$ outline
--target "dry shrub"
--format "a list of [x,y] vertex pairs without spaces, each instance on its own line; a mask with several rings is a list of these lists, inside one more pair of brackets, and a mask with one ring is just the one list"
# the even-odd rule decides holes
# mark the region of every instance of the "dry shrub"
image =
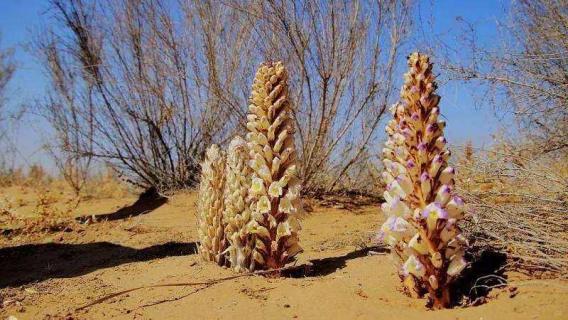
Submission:
[[476,247],[490,247],[506,253],[509,258],[509,266],[513,269],[538,277],[567,277],[568,265],[568,218],[568,157],[566,153],[554,154],[548,153],[542,154],[535,144],[514,144],[500,142],[488,150],[481,150],[460,160],[458,166],[460,172],[457,185],[469,206],[471,214],[464,229],[469,237],[475,240]]
[[412,1],[256,1],[165,1],[119,1],[51,0],[48,12],[54,23],[38,36],[33,47],[45,69],[50,88],[48,97],[36,107],[56,133],[52,148],[65,156],[60,159],[74,164],[68,175],[79,179],[81,168],[89,167],[90,159],[104,161],[142,187],[154,186],[162,192],[198,186],[199,166],[207,146],[213,143],[225,145],[231,137],[244,131],[249,86],[260,61],[282,60],[290,71],[290,100],[294,110],[299,167],[306,193],[314,194],[337,190],[357,179],[357,166],[365,162],[367,150],[374,150],[380,136],[380,124],[390,103],[396,94],[394,77],[403,54],[401,47],[411,32]]

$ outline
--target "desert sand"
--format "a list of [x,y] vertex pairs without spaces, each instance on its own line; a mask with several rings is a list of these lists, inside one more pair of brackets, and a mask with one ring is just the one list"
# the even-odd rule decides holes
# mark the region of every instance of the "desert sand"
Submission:
[[[410,298],[402,293],[400,283],[388,254],[373,241],[374,235],[383,218],[377,205],[324,207],[315,205],[312,213],[303,219],[301,239],[305,251],[299,255],[296,265],[311,265],[309,271],[297,270],[287,277],[271,278],[250,275],[206,285],[144,288],[80,309],[100,298],[123,290],[154,285],[209,281],[235,275],[232,271],[201,261],[195,253],[196,242],[195,193],[175,195],[166,202],[148,206],[128,207],[137,199],[133,198],[86,201],[78,209],[76,215],[109,214],[110,221],[74,225],[70,229],[33,238],[3,236],[0,252],[0,293],[3,297],[5,307],[0,310],[0,317],[4,319],[11,315],[20,319],[307,319],[568,319],[568,282],[557,280],[531,280],[524,275],[508,272],[509,288],[491,290],[486,303],[477,306],[438,311],[428,311],[423,300]],[[137,213],[134,217],[123,219],[124,213]],[[123,207],[118,216],[114,212]]]

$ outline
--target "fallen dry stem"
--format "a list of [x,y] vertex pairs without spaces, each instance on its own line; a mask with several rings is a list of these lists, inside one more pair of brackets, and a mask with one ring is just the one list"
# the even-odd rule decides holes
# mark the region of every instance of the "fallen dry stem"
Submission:
[[[284,271],[291,271],[308,267],[305,265],[296,266],[296,264],[282,268],[269,270],[261,270],[253,272],[244,273],[222,278],[199,282],[186,282],[162,284],[147,286],[142,286],[117,292],[104,296],[83,306],[76,308],[75,311],[80,311],[122,295],[143,289],[155,288],[172,287],[199,286],[205,286],[197,290],[198,291],[212,286],[219,283],[226,281],[249,276],[255,276],[259,275],[268,276],[272,274],[278,274]],[[179,300],[180,299],[175,299],[172,301]]]

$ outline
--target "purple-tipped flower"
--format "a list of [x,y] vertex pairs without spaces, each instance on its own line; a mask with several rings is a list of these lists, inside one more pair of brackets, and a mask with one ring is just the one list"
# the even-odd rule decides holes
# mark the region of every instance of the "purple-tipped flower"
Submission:
[[444,162],[443,158],[438,153],[433,159],[431,165],[429,169],[429,174],[433,177],[435,177],[437,175],[440,168]]
[[430,193],[432,184],[431,183],[431,179],[430,175],[426,172],[423,172],[420,177],[420,186],[422,193],[423,197],[428,197]]
[[396,180],[406,194],[410,194],[413,190],[413,184],[411,179],[406,175],[400,175],[396,177]]
[[441,205],[438,203],[434,202],[426,206],[422,212],[421,217],[424,219],[434,216],[436,219],[440,216],[447,218],[447,213],[443,210]]
[[442,185],[438,190],[436,194],[436,196],[435,201],[443,206],[447,204],[450,199],[451,195],[451,188],[447,185]]
[[417,146],[418,153],[417,160],[422,163],[423,163],[427,160],[428,154],[428,145],[425,143],[419,143]]
[[450,184],[453,180],[455,173],[455,169],[452,167],[446,167],[441,173],[439,179],[441,183],[446,184]]
[[440,150],[441,150],[446,146],[447,142],[446,138],[442,136],[441,136],[436,139],[435,146]]
[[418,122],[420,120],[420,116],[418,112],[414,112],[414,114],[413,112],[410,118],[412,122]]
[[427,135],[431,135],[436,132],[437,128],[438,130],[438,125],[437,123],[433,123],[428,125],[427,125],[426,129],[426,133]]

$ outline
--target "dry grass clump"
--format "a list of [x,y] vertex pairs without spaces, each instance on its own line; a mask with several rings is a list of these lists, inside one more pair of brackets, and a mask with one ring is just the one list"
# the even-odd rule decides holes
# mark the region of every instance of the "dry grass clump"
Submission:
[[538,277],[568,277],[568,156],[564,154],[543,154],[531,144],[510,144],[502,142],[487,150],[481,150],[474,154],[465,157],[457,164],[460,172],[458,184],[461,188],[460,192],[465,198],[471,213],[464,228],[469,238],[474,239],[476,247],[490,247],[505,252],[509,258],[509,266],[516,270]]
[[49,174],[46,171],[41,165],[33,164],[26,171],[22,168],[4,168],[0,169],[0,187],[20,186],[27,187],[31,187],[35,188],[41,186],[45,186],[49,184],[54,181],[54,178]]
[[120,198],[125,197],[133,191],[124,183],[117,179],[116,175],[111,170],[91,175],[78,195],[64,178],[60,177],[55,178],[47,173],[40,165],[33,165],[27,170],[18,169],[10,170],[3,170],[0,174],[0,231],[8,237],[19,235],[25,236],[45,232],[54,232],[68,228],[75,223],[74,214],[76,210],[82,202],[94,199]]
[[43,190],[38,193],[34,201],[32,211],[32,215],[25,215],[19,212],[19,205],[9,198],[5,197],[0,200],[0,230],[7,236],[36,234],[46,232],[53,232],[63,230],[75,223],[71,216],[78,203],[72,199],[63,200],[56,194],[47,190]]

